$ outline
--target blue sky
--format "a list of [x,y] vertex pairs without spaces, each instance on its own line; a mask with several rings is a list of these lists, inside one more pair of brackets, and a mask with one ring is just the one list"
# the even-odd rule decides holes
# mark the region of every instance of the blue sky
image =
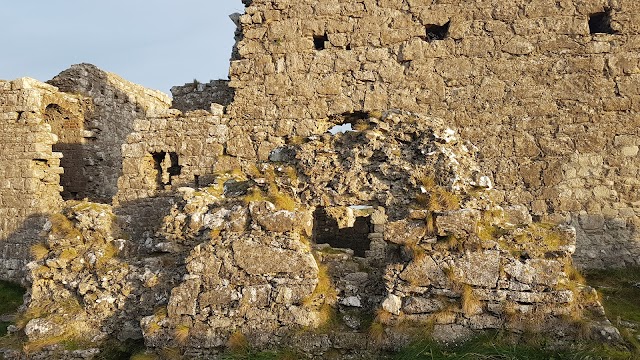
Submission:
[[3,30],[0,34],[0,42],[3,52],[0,56],[0,78],[8,81],[25,75],[45,82],[73,64],[85,62],[94,64],[104,70],[116,73],[128,80],[169,93],[170,87],[198,79],[201,83],[213,79],[226,79],[233,40],[234,25],[227,15],[236,12],[243,13],[244,7],[240,0],[152,0],[97,0],[1,0]]

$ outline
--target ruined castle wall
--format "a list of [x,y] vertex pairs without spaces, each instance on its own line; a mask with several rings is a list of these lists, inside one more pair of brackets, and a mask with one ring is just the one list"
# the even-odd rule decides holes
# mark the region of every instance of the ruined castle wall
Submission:
[[186,84],[182,86],[175,86],[171,88],[173,100],[172,108],[178,109],[184,112],[196,110],[209,110],[212,103],[220,104],[225,106],[230,104],[233,100],[234,93],[233,89],[229,87],[229,80],[213,80],[208,83],[200,83],[194,80],[194,82]]
[[119,180],[119,190],[116,200],[121,203],[159,196],[173,192],[181,186],[207,186],[213,173],[230,170],[239,167],[237,160],[225,154],[230,131],[229,119],[222,116],[221,112],[214,114],[203,110],[184,114],[177,110],[170,110],[163,113],[159,113],[145,119],[136,120],[133,133],[128,136],[126,143],[122,146],[123,156],[123,175]]
[[490,170],[496,186],[509,203],[526,203],[542,221],[569,221],[578,228],[578,248],[574,257],[585,267],[638,265],[640,240],[635,228],[638,221],[638,145],[640,57],[640,7],[632,0],[610,1],[598,0],[546,2],[542,1],[450,1],[388,0],[272,1],[254,0],[240,18],[244,38],[237,44],[239,59],[231,62],[230,77],[236,96],[228,112],[233,119],[243,120],[259,159],[267,159],[270,150],[283,141],[327,130],[334,115],[361,111],[374,113],[396,108],[444,118],[481,149],[481,167]]
[[93,100],[91,109],[85,116],[85,130],[83,134],[84,139],[81,151],[84,155],[78,158],[79,166],[83,169],[84,187],[65,198],[88,198],[93,201],[110,203],[117,190],[117,179],[121,175],[122,163],[121,145],[125,143],[126,136],[133,131],[133,123],[135,119],[145,117],[148,112],[169,108],[171,101],[167,95],[129,82],[113,74],[103,71],[92,65],[80,63],[61,73],[48,82],[65,92],[81,94]]
[[[61,165],[62,153],[52,151],[52,147],[60,138],[73,139],[80,129],[62,131],[64,118],[56,120],[45,116],[46,110],[53,104],[74,119],[82,112],[82,100],[76,97],[60,93],[52,86],[27,78],[23,78],[10,82],[0,80],[0,143],[2,147],[0,155],[0,238],[1,278],[19,280],[30,257],[29,253],[30,245],[38,240],[38,233],[42,231],[45,220],[43,216],[58,211],[61,206],[61,177],[64,171]],[[52,129],[56,129],[60,135],[53,134]]]
[[135,120],[134,130],[127,138],[122,148],[123,159],[122,164],[123,175],[118,179],[118,192],[114,200],[118,214],[128,219],[131,226],[125,228],[134,238],[143,239],[154,236],[162,219],[168,212],[178,194],[177,189],[186,186],[196,188],[208,186],[213,180],[213,175],[240,170],[240,163],[237,156],[243,152],[243,141],[248,141],[248,135],[237,135],[242,131],[223,115],[222,105],[213,105],[210,111],[201,110],[185,113],[172,109],[153,114],[146,118]]

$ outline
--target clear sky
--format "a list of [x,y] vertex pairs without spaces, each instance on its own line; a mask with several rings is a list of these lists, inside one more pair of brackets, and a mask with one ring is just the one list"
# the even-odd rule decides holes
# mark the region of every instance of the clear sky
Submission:
[[115,73],[130,81],[168,93],[171,86],[180,85],[197,79],[202,82],[214,79],[227,79],[229,63],[235,26],[227,15],[235,12],[244,13],[244,7],[239,0],[40,0],[0,0],[2,27],[0,34],[0,79],[9,80],[25,76],[45,81],[76,63],[91,63],[104,70]]

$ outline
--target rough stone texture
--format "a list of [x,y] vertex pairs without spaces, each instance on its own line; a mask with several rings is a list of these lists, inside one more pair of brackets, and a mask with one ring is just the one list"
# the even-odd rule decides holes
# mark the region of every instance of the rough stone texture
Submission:
[[[78,128],[76,120],[82,117],[85,107],[84,98],[58,92],[54,87],[26,77],[10,82],[0,81],[0,141],[2,148],[0,156],[0,257],[2,261],[0,268],[0,277],[19,281],[24,275],[24,267],[29,257],[29,247],[38,237],[44,223],[42,216],[59,210],[62,202],[60,195],[60,178],[64,171],[61,165],[62,153],[51,150],[61,137],[72,142],[81,142],[82,128]],[[67,118],[47,117],[47,109],[51,104],[55,104],[64,109]],[[65,134],[56,135],[51,130],[63,128],[68,128]]]
[[[317,136],[291,148],[294,157],[290,163],[272,163],[228,156],[239,168],[211,174],[210,184],[195,189],[168,182],[161,191],[112,205],[67,201],[62,213],[53,215],[46,231],[45,254],[34,250],[35,261],[30,264],[30,300],[24,315],[31,319],[25,325],[31,343],[54,337],[90,339],[143,337],[148,348],[179,347],[192,357],[208,358],[239,335],[255,347],[290,346],[319,358],[332,349],[371,355],[382,349],[395,349],[411,340],[392,326],[406,321],[418,327],[433,323],[444,330],[433,336],[442,341],[452,341],[485,329],[504,329],[520,333],[523,323],[536,323],[540,331],[554,331],[554,336],[569,337],[577,331],[564,318],[575,309],[602,307],[566,274],[575,245],[575,230],[509,222],[515,216],[495,203],[495,190],[479,189],[476,180],[481,172],[471,145],[457,139],[456,134],[438,120],[414,121],[423,117],[409,113],[395,112],[368,119],[370,126],[357,132]],[[354,256],[353,249],[334,249],[309,242],[315,209],[329,207],[326,216],[344,220],[346,213],[372,218],[365,257]],[[161,225],[152,233],[127,240],[123,232],[141,224],[127,220],[121,209],[142,200],[174,199],[169,208],[157,209]],[[173,143],[178,134],[150,128],[133,133],[130,137],[160,146]],[[184,117],[170,111],[178,127],[181,121],[209,125],[214,116],[208,112],[196,112]],[[316,328],[330,320],[327,310],[343,319],[341,326],[326,333],[300,332],[304,328]],[[368,325],[359,319],[374,314],[383,331],[377,339],[370,339]],[[351,332],[353,349],[344,349],[345,343],[335,337],[338,332]],[[596,332],[607,320],[596,316],[585,321]],[[127,145],[122,149],[136,161],[144,157],[144,151],[136,152]],[[146,171],[130,174],[131,181],[145,180]],[[159,170],[165,171],[172,166],[162,165]],[[172,148],[160,148],[168,155]]]
[[[638,222],[637,176],[638,170],[638,90],[640,33],[637,26],[640,10],[632,0],[609,2],[599,0],[569,1],[550,4],[541,1],[473,2],[381,1],[358,2],[339,0],[318,3],[310,0],[273,2],[258,0],[247,3],[246,13],[238,18],[244,36],[237,45],[237,59],[231,62],[230,84],[237,92],[228,112],[232,118],[253,120],[249,127],[253,142],[270,148],[282,137],[306,136],[327,130],[334,115],[357,112],[377,112],[394,109],[426,113],[446,120],[460,131],[461,136],[478,146],[482,154],[481,164],[507,202],[534,208],[534,215],[546,220],[571,222],[578,230],[576,261],[583,267],[638,265],[640,242],[635,229]],[[614,34],[590,34],[589,15],[609,11]],[[451,24],[442,41],[428,36],[426,26]],[[597,229],[584,228],[581,219],[584,215],[602,217]]]
[[[86,197],[93,201],[110,203],[118,188],[117,181],[123,170],[121,147],[127,137],[134,129],[134,119],[145,118],[147,114],[169,108],[171,101],[168,96],[161,92],[148,89],[125,80],[114,74],[103,71],[90,64],[78,64],[61,73],[48,82],[64,92],[83,95],[91,99],[91,105],[82,120],[82,142],[73,145],[83,154],[77,158],[77,170],[68,172],[82,179],[83,187],[74,189],[73,193],[69,193],[66,199],[82,199]],[[59,145],[66,145],[64,137],[60,137]]]
[[[143,338],[149,348],[180,347],[187,356],[206,358],[239,337],[258,347],[288,345],[318,359],[333,349],[346,358],[359,351],[394,350],[411,339],[393,326],[405,322],[416,325],[433,324],[437,341],[454,341],[485,329],[546,332],[554,337],[572,337],[577,331],[567,319],[587,309],[586,329],[615,337],[592,290],[571,280],[572,255],[584,267],[638,265],[636,177],[638,172],[637,89],[640,9],[632,1],[560,1],[551,5],[537,1],[448,3],[407,0],[371,1],[280,1],[246,0],[246,14],[233,17],[239,29],[230,72],[234,101],[220,100],[219,83],[176,87],[174,110],[165,95],[139,87],[87,64],[75,66],[50,81],[68,94],[33,80],[0,81],[3,151],[0,157],[2,277],[18,279],[30,254],[36,259],[26,267],[31,285],[23,329],[32,343],[60,336],[95,341],[107,338]],[[317,243],[313,215],[320,213],[333,234],[341,234],[340,249]],[[615,34],[589,34],[588,17],[609,8]],[[334,315],[344,320],[331,333],[299,331],[329,322]],[[373,339],[361,318],[374,316],[380,335]],[[357,240],[343,234],[356,224],[364,224]],[[112,205],[60,200],[86,196]],[[447,23],[448,30],[441,34],[428,30]],[[351,130],[335,131],[334,125],[350,125]],[[31,247],[40,232],[44,242]]]
[[229,81],[221,80],[213,80],[206,84],[195,81],[181,86],[175,86],[171,88],[171,92],[173,99],[172,104],[172,108],[178,109],[184,112],[196,110],[209,110],[212,103],[219,104],[225,106],[229,105],[233,100],[234,94],[234,90],[228,86]]

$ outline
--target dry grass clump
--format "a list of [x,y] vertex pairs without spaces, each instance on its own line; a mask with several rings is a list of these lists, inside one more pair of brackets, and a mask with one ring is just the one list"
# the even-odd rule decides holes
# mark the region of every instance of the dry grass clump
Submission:
[[319,263],[318,266],[318,282],[312,294],[303,300],[303,305],[308,307],[322,303],[326,303],[331,305],[336,303],[338,292],[333,283],[327,266]]
[[291,211],[294,211],[296,207],[296,201],[292,197],[285,193],[281,192],[277,190],[272,187],[269,192],[269,200],[279,209]]
[[41,243],[33,244],[30,248],[30,253],[35,260],[41,260],[45,258],[48,254],[49,250],[46,245]]
[[72,239],[82,236],[78,229],[76,229],[72,221],[62,214],[54,214],[49,217],[49,221],[51,222],[51,234],[63,238]]
[[248,203],[256,201],[268,201],[274,204],[277,209],[283,210],[294,211],[297,204],[294,198],[287,194],[278,190],[275,185],[270,187],[268,194],[266,194],[261,190],[257,188],[252,189],[245,195],[243,199],[245,203]]
[[375,344],[381,344],[384,339],[385,333],[385,325],[391,324],[394,318],[393,314],[381,308],[376,310],[376,314],[374,320],[369,327],[368,332],[369,337],[371,341]]
[[368,130],[372,127],[370,123],[368,121],[364,120],[359,120],[352,124],[352,129],[356,131],[364,131]]
[[473,292],[473,288],[469,285],[465,284],[461,295],[462,301],[462,309],[465,315],[474,315],[480,313],[482,310],[482,303]]
[[385,328],[383,324],[379,322],[375,321],[369,327],[368,331],[369,339],[375,344],[381,344],[383,341],[385,333]]
[[567,276],[567,277],[571,282],[575,282],[579,284],[586,284],[586,281],[584,277],[580,271],[569,261],[567,261],[564,266],[564,271]]
[[442,211],[459,209],[461,200],[459,196],[447,190],[443,187],[437,184],[434,178],[426,177],[421,179],[420,180],[422,193],[416,196],[416,202],[422,207],[432,211]]
[[242,332],[238,330],[231,334],[226,343],[226,347],[231,351],[236,353],[245,352],[249,351],[249,345],[248,341],[246,337]]
[[425,223],[427,236],[435,236],[436,234],[435,220],[435,216],[436,215],[431,212],[429,212],[426,217],[425,219]]
[[248,203],[256,201],[268,201],[268,198],[261,189],[253,188],[243,197],[244,203]]
[[174,332],[174,336],[176,340],[179,344],[186,344],[190,334],[191,329],[190,325],[180,324],[175,327]]

